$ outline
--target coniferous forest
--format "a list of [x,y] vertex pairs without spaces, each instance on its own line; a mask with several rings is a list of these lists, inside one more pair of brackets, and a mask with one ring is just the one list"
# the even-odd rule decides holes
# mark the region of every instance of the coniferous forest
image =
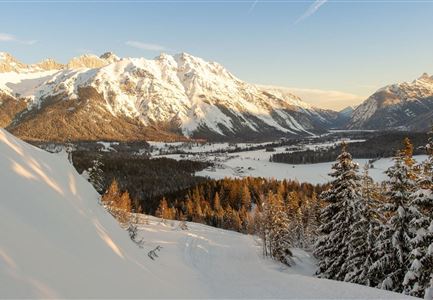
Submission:
[[[341,152],[331,170],[331,182],[326,185],[313,185],[294,181],[257,178],[206,180],[192,184],[187,188],[175,190],[160,196],[158,201],[146,211],[164,220],[192,221],[260,237],[263,254],[290,266],[293,262],[291,248],[297,247],[312,251],[318,260],[318,277],[361,284],[420,297],[432,294],[433,276],[433,140],[431,136],[425,148],[428,155],[424,162],[417,164],[413,158],[413,145],[407,137],[393,158],[393,165],[386,171],[387,180],[380,183],[373,181],[369,174],[368,166],[359,166],[352,159],[346,145],[342,143]],[[143,212],[141,205],[131,196],[127,189],[123,189],[114,178],[102,197],[102,202],[111,207],[126,211]],[[98,176],[95,168],[90,174],[91,180],[96,184]]]

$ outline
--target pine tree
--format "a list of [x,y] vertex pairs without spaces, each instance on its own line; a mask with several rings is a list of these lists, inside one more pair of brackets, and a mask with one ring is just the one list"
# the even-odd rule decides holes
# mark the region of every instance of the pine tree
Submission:
[[412,248],[411,241],[414,236],[410,228],[410,224],[414,216],[410,208],[410,198],[415,189],[415,184],[416,174],[414,168],[414,161],[412,157],[413,147],[408,138],[404,140],[404,150],[398,151],[393,164],[386,172],[389,178],[386,184],[386,190],[385,194],[387,203],[383,207],[383,213],[388,215],[388,219],[381,227],[375,248],[378,258],[369,270],[378,277],[379,282],[378,286],[383,289],[399,292],[403,292],[403,281],[410,264],[409,257]]
[[319,266],[318,275],[323,278],[327,278],[337,280],[344,280],[346,274],[351,270],[342,267],[351,267],[345,263],[347,258],[350,254],[350,249],[349,244],[352,233],[350,229],[354,219],[354,213],[355,205],[361,197],[361,189],[360,178],[357,173],[358,169],[358,165],[352,160],[352,156],[346,150],[346,146],[343,142],[341,154],[338,156],[337,161],[332,167],[333,171],[330,175],[333,179],[330,184],[329,188],[321,194],[321,199],[327,204],[321,212],[321,217],[322,224],[318,229],[320,236],[316,244],[314,253],[319,261]]
[[421,297],[425,295],[427,297],[429,293],[428,288],[432,286],[433,274],[433,167],[433,135],[429,140],[427,147],[428,158],[421,166],[422,171],[417,181],[417,188],[412,195],[411,209],[412,209],[414,216],[410,225],[416,233],[415,237],[411,241],[413,249],[410,255],[411,261],[409,271],[405,274],[404,282],[405,292],[412,296]]

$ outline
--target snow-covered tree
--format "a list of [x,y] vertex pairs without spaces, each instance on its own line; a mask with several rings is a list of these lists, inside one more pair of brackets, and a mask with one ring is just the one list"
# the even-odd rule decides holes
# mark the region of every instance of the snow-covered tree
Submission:
[[72,154],[75,149],[75,147],[73,143],[68,139],[65,143],[64,148],[67,155],[68,160],[72,165],[73,163],[72,158]]
[[350,282],[361,284],[369,286],[374,285],[374,280],[371,278],[369,270],[374,261],[374,245],[377,234],[378,225],[377,218],[377,212],[378,204],[376,198],[378,193],[376,186],[368,173],[369,166],[366,163],[361,179],[362,186],[361,193],[361,197],[355,199],[354,206],[354,219],[350,229],[352,233],[349,244],[349,255],[346,262],[343,267],[347,272],[344,280]]
[[292,265],[292,254],[290,249],[291,245],[291,239],[290,224],[285,205],[282,195],[279,193],[274,194],[271,190],[266,197],[261,194],[261,210],[257,205],[254,210],[254,223],[256,231],[262,240],[263,252],[263,256],[268,256],[287,265]]
[[410,264],[409,258],[412,248],[411,241],[414,236],[410,226],[412,220],[414,216],[410,206],[411,196],[415,189],[416,174],[414,166],[415,162],[412,157],[413,147],[409,139],[405,139],[403,150],[397,152],[397,155],[393,158],[394,164],[386,172],[389,178],[386,184],[386,202],[383,206],[383,213],[387,216],[387,220],[381,227],[375,248],[378,258],[370,269],[371,273],[378,279],[378,286],[384,289],[399,292],[403,292],[403,280]]
[[270,208],[270,219],[271,225],[269,229],[270,253],[273,258],[285,264],[290,266],[292,263],[292,254],[290,249],[291,245],[290,243],[291,237],[290,226],[289,228],[290,223],[281,193],[274,194],[270,193],[268,197],[268,200]]
[[94,161],[92,166],[88,171],[89,176],[89,180],[97,191],[100,193],[102,193],[104,189],[104,173],[102,169],[104,165],[103,165],[101,157],[101,155],[98,155]]
[[351,253],[350,242],[352,234],[351,227],[354,221],[356,204],[360,201],[361,195],[361,186],[360,177],[358,174],[358,165],[352,160],[352,156],[346,150],[346,144],[342,143],[342,151],[332,168],[333,170],[330,175],[333,179],[330,184],[329,188],[321,194],[321,198],[326,204],[321,213],[320,219],[322,223],[318,230],[319,238],[316,244],[314,253],[319,261],[319,267],[318,274],[320,277],[338,280],[344,280],[346,275],[350,270],[351,265],[345,262]]
[[432,297],[427,299],[433,299],[433,290],[427,291],[432,287],[433,273],[433,167],[433,135],[429,140],[427,147],[428,158],[420,167],[421,171],[417,181],[417,188],[412,195],[411,208],[415,217],[410,224],[417,235],[411,240],[413,249],[410,256],[411,263],[409,271],[405,274],[404,282],[405,292],[413,296],[420,297],[424,296],[424,293],[427,298],[430,292]]

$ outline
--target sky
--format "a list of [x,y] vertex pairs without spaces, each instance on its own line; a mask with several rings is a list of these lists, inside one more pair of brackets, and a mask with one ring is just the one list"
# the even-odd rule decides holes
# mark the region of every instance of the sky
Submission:
[[92,1],[80,0],[40,1],[0,0],[0,51],[8,52],[25,63],[33,63],[48,57],[65,63],[72,57],[85,53],[101,54],[110,50],[123,57],[140,57],[153,58],[161,52],[173,53],[186,52],[210,61],[217,61],[242,80],[259,84],[288,87],[304,100],[320,107],[339,109],[359,103],[379,88],[391,83],[414,80],[425,72],[433,74],[433,0],[390,1],[384,0],[323,0],[315,1],[293,0],[180,0]]

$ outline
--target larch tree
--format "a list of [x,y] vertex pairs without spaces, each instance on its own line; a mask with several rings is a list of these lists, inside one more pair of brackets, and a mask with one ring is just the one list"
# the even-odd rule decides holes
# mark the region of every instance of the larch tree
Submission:
[[163,219],[161,220],[169,219],[168,217],[169,213],[169,209],[167,201],[165,198],[166,197],[163,197],[160,202],[158,207],[155,213],[156,217]]
[[242,207],[244,207],[246,211],[249,211],[251,207],[251,196],[250,191],[247,185],[248,184],[244,184],[241,191],[241,201]]
[[116,199],[120,197],[121,193],[119,187],[119,185],[116,179],[113,179],[109,187],[103,195],[101,199],[102,203],[107,206],[111,206],[115,204]]
[[213,202],[214,216],[214,222],[217,227],[221,227],[224,219],[224,210],[222,207],[220,200],[219,193],[217,192],[216,191]]

